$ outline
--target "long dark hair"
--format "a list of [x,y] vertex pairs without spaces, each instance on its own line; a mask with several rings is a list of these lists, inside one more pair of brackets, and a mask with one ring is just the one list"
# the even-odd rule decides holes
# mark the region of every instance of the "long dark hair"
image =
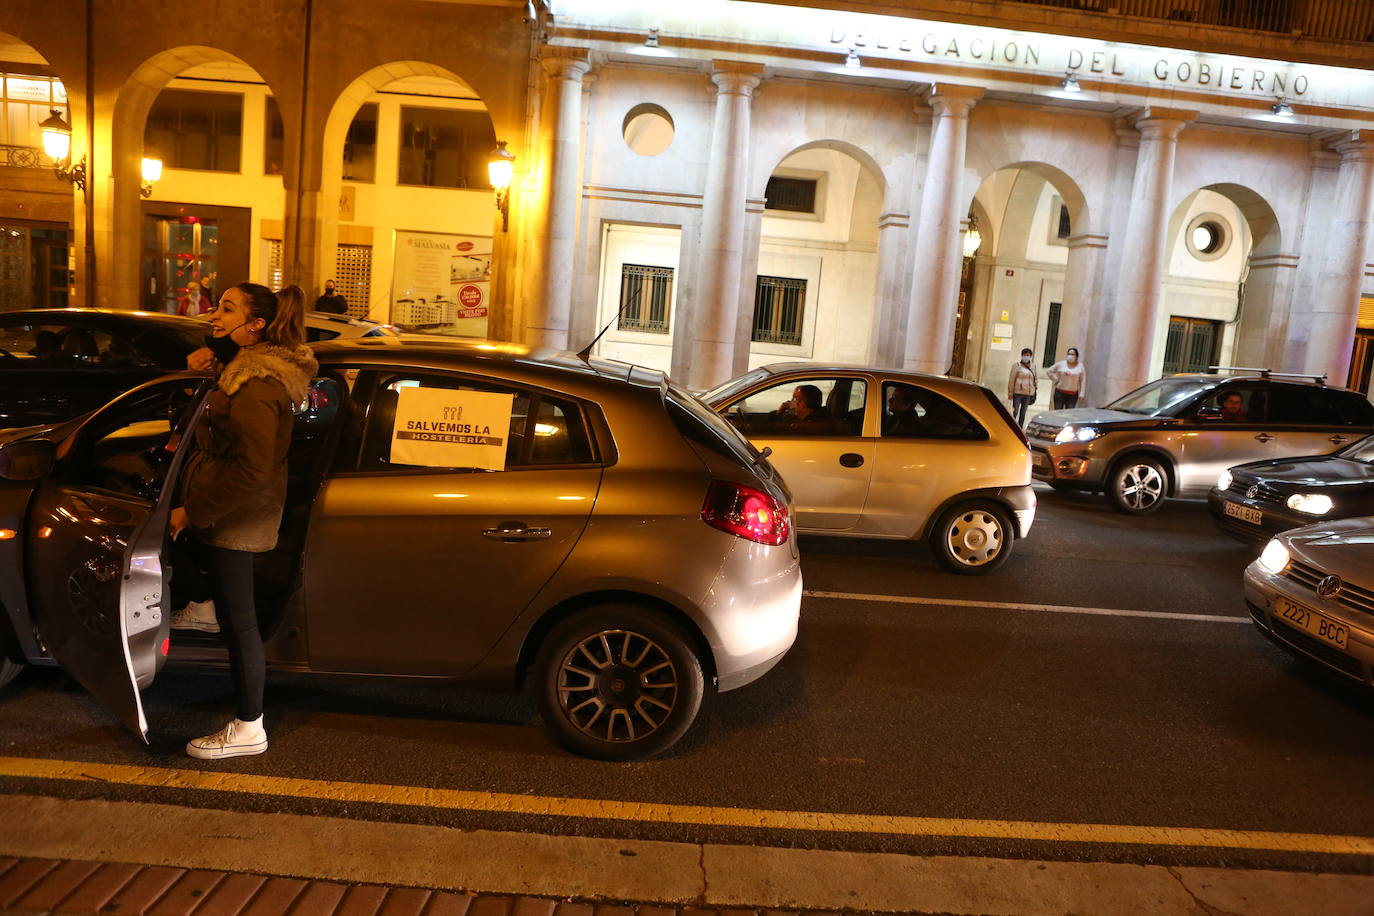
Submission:
[[267,325],[264,332],[264,339],[273,344],[292,349],[301,346],[305,341],[304,318],[304,293],[297,285],[290,285],[275,293],[265,286],[253,283],[241,283],[236,286],[245,296],[250,317],[263,319]]

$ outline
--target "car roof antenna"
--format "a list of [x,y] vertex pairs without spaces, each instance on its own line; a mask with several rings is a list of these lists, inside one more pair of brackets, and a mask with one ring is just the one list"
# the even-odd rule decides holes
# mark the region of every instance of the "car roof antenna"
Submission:
[[616,314],[588,344],[576,354],[579,359],[585,363],[589,361],[591,350],[612,325],[619,320],[623,312],[624,302],[622,301],[621,305]]

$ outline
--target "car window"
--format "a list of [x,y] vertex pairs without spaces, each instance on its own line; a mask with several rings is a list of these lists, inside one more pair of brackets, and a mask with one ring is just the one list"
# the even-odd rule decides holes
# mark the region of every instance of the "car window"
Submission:
[[1107,405],[1108,409],[1151,416],[1167,415],[1172,408],[1178,407],[1201,392],[1216,385],[1218,381],[1210,379],[1168,377],[1154,381],[1129,393]]
[[1209,423],[1253,423],[1266,421],[1270,391],[1266,388],[1258,386],[1228,385],[1219,388],[1197,402],[1195,413],[1201,415]]
[[1374,406],[1368,398],[1356,392],[1344,391],[1329,392],[1334,399],[1339,416],[1346,425],[1367,426],[1374,426]]
[[10,369],[115,371],[140,368],[185,369],[185,355],[201,343],[196,337],[164,331],[159,328],[147,328],[131,333],[122,326],[112,330],[80,322],[11,322],[0,328],[0,365]]
[[1278,384],[1272,387],[1269,420],[1276,423],[1311,424],[1326,426],[1345,425],[1347,421],[1339,408],[1335,392],[1311,386]]
[[[494,383],[440,374],[391,374],[380,378],[367,418],[360,469],[376,471],[406,469],[488,470],[586,464],[595,461],[585,417],[576,402]],[[406,416],[407,388],[424,394],[427,399],[452,402],[453,406],[434,419]],[[493,421],[489,409],[498,404],[503,412]],[[413,456],[418,449],[426,452],[422,460]],[[433,392],[453,392],[436,396]]]
[[883,401],[884,407],[882,434],[883,438],[910,439],[965,440],[987,440],[987,430],[961,407],[945,396],[926,388],[905,383],[887,382],[883,386]]
[[316,327],[311,325],[306,325],[306,336],[308,342],[316,342],[333,339],[340,336],[340,332],[334,330]]
[[725,382],[701,394],[701,399],[708,404],[715,404],[723,400],[727,400],[739,392],[751,387],[760,381],[768,377],[769,371],[765,368],[757,368],[743,375]]
[[774,437],[779,436],[808,437],[823,436],[850,437],[862,434],[867,384],[862,379],[825,377],[804,377],[790,379],[752,393],[730,404],[726,411],[725,417],[744,434],[751,437]]
[[70,444],[60,465],[60,475],[64,484],[93,487],[153,499],[159,494],[166,468],[190,417],[189,407],[194,403],[197,388],[204,383],[194,378],[177,382],[162,383],[127,394],[103,408],[87,420]]
[[756,462],[759,453],[737,429],[723,419],[698,398],[670,381],[664,399],[670,417],[678,429],[687,439],[700,444],[720,455],[752,465]]

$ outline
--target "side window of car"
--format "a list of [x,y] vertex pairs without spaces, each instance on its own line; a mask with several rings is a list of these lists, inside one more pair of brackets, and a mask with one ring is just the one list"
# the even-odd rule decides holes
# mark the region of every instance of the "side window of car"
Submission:
[[985,440],[989,437],[986,429],[960,406],[941,394],[925,388],[905,383],[887,382],[883,384],[884,407],[882,434],[884,438],[929,439],[944,440]]
[[1209,423],[1228,423],[1265,422],[1268,411],[1268,392],[1257,386],[1246,386],[1230,385],[1217,388],[1198,403],[1197,416]]
[[[401,374],[393,373],[380,377],[366,421],[360,469],[375,471],[422,468],[455,470],[494,469],[491,464],[472,457],[483,447],[488,458],[493,445],[504,447],[504,461],[495,463],[504,469],[587,464],[595,460],[584,414],[574,402],[544,394],[455,376],[423,373]],[[397,413],[405,389],[453,392],[452,423],[416,421]],[[460,409],[464,401],[478,401],[484,395],[504,396],[493,399],[505,407],[497,423],[487,423],[470,412],[465,420]],[[420,439],[452,448],[428,450],[433,456],[423,462],[392,453],[394,443]],[[462,394],[476,394],[478,398],[463,398]],[[453,456],[448,459],[441,457],[445,451]]]
[[1338,395],[1336,399],[1339,414],[1345,424],[1359,426],[1374,426],[1374,406],[1367,397],[1355,392],[1339,392],[1332,395]]
[[801,378],[779,383],[741,398],[727,407],[726,418],[747,436],[758,438],[777,437],[858,436],[862,433],[867,385],[861,378]]
[[1272,388],[1272,399],[1268,421],[1276,423],[1307,424],[1326,426],[1345,425],[1346,421],[1342,415],[1336,399],[1337,392],[1310,386],[1275,384]]
[[306,332],[307,342],[317,342],[332,339],[338,337],[340,332],[328,329],[307,325]]

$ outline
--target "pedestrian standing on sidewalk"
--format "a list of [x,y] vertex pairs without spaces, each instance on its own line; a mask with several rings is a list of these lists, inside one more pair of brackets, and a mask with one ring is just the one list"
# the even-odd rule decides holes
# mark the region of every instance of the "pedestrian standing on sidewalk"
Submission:
[[1012,413],[1019,425],[1024,426],[1028,408],[1035,401],[1037,388],[1036,374],[1032,365],[1034,352],[1029,348],[1022,348],[1020,362],[1012,366],[1008,386],[1008,398],[1012,406]]
[[[254,602],[253,555],[275,548],[287,486],[286,457],[293,430],[293,407],[305,398],[318,365],[304,339],[304,294],[295,285],[275,293],[259,284],[243,283],[226,291],[210,318],[211,332],[206,349],[192,353],[187,362],[192,369],[218,369],[217,386],[208,397],[203,416],[194,431],[193,451],[181,480],[180,505],[172,510],[169,528],[173,542],[185,533],[210,580],[215,621],[228,649],[238,716],[217,732],[188,742],[187,754],[204,760],[261,753],[268,747],[263,718],[265,658]],[[193,619],[203,603],[173,615],[173,628],[212,630],[204,621]]]
[[1059,361],[1046,370],[1046,377],[1054,384],[1053,399],[1053,409],[1069,409],[1075,407],[1085,387],[1085,371],[1079,357],[1078,348],[1071,347],[1067,351],[1066,359]]

